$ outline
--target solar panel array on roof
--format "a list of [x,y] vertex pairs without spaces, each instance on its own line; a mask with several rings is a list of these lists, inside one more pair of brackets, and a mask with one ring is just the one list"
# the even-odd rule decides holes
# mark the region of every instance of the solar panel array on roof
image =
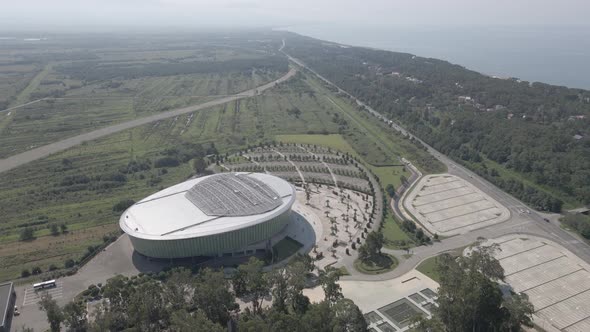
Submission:
[[277,192],[263,182],[246,174],[230,174],[227,173],[211,176],[197,183],[185,193],[185,197],[206,214],[210,216],[241,216],[254,215],[264,213],[279,207],[282,203],[282,199]]

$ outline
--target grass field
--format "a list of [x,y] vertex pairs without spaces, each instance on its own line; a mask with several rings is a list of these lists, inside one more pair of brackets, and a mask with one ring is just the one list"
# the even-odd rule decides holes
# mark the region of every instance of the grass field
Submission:
[[420,263],[415,269],[424,274],[435,281],[438,282],[440,281],[440,276],[438,272],[436,267],[437,265],[436,261],[438,256],[434,256],[436,257],[432,257],[428,258]]
[[[88,246],[101,243],[103,235],[117,229],[119,213],[113,212],[113,206],[121,200],[132,199],[136,201],[161,189],[185,180],[193,174],[192,163],[188,161],[165,169],[154,168],[154,162],[167,151],[189,143],[202,145],[204,149],[231,153],[259,143],[288,138],[325,144],[339,150],[351,152],[363,151],[362,144],[354,141],[354,137],[365,137],[351,121],[341,130],[340,125],[334,121],[335,115],[344,116],[343,111],[328,100],[302,77],[298,77],[259,96],[131,129],[79,146],[7,172],[0,174],[0,213],[2,217],[0,224],[0,280],[17,278],[23,268],[40,267],[45,272],[51,264],[61,268],[65,260],[80,257]],[[396,166],[377,167],[371,165],[379,176],[395,184],[398,176],[404,174],[402,167]],[[35,230],[36,241],[19,242],[19,233],[28,225]],[[65,235],[50,236],[49,225],[65,223],[71,232]],[[135,162],[149,165],[148,169],[127,173],[128,166]],[[124,173],[125,182],[107,180]],[[73,183],[84,174],[86,183]],[[404,233],[397,233],[392,238],[402,238]],[[366,119],[366,126],[372,123],[370,119]],[[316,135],[325,132],[333,135]],[[105,106],[111,103],[105,99]]]
[[403,231],[390,214],[388,214],[384,220],[383,225],[382,232],[384,236],[384,246],[391,249],[402,249],[413,246],[413,242],[411,238]]
[[[419,271],[434,280],[440,283],[440,276],[437,270],[437,258],[440,256],[436,256],[425,259],[415,269]],[[454,257],[458,257],[463,254],[464,249],[468,247],[466,246],[457,248],[447,253]]]
[[[207,42],[199,41],[200,36],[194,36],[179,43],[172,38],[148,37],[143,41],[125,39],[104,44],[100,41],[91,42],[72,36],[53,37],[39,44],[27,43],[18,38],[3,41],[0,50],[0,111],[12,107],[17,107],[5,112],[0,112],[0,159],[12,155],[88,131],[159,112],[205,102],[213,97],[238,93],[271,81],[281,76],[287,69],[286,59],[283,67],[259,63],[267,59],[268,55],[260,50],[268,45],[262,44],[243,45],[241,41],[228,42],[224,36],[212,37],[224,42],[219,44],[212,43],[211,37],[206,37]],[[257,65],[251,65],[248,61],[258,61]],[[217,68],[209,71],[206,66]]]
[[289,237],[286,237],[273,246],[272,251],[273,249],[273,259],[275,262],[279,262],[285,259],[294,255],[303,245],[297,241]]

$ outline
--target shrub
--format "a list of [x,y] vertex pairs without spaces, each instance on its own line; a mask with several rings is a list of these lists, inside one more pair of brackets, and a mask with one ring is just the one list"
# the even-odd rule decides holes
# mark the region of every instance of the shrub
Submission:
[[23,269],[21,272],[21,277],[25,278],[30,276],[31,274],[29,270],[27,269]]
[[393,198],[395,195],[395,189],[393,185],[392,184],[388,184],[385,189],[390,197]]
[[116,212],[121,212],[125,210],[131,206],[135,203],[135,201],[130,199],[126,199],[120,201],[113,206],[113,211]]
[[51,234],[51,235],[56,236],[60,234],[59,229],[57,225],[55,224],[51,224],[49,227]]
[[76,264],[74,260],[73,259],[69,259],[65,261],[64,266],[66,268],[71,268],[75,266]]
[[36,266],[37,267],[33,267],[31,272],[32,272],[33,275],[37,275],[42,273],[42,271],[40,267]]
[[23,241],[29,241],[35,239],[34,230],[33,228],[27,227],[23,229],[22,229],[20,233],[20,240]]
[[164,157],[155,161],[154,166],[155,168],[170,167],[175,167],[180,165],[180,163],[178,159],[174,157]]

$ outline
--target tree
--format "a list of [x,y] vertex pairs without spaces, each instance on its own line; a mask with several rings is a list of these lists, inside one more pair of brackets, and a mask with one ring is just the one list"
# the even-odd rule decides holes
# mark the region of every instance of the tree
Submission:
[[269,295],[268,281],[262,270],[263,262],[252,256],[247,263],[239,266],[236,274],[234,277],[234,290],[237,296],[247,298],[252,304],[254,314],[255,313],[259,313],[264,296]]
[[272,297],[273,295],[272,307],[275,311],[286,313],[288,310],[287,303],[289,296],[289,291],[288,278],[286,274],[286,269],[280,269],[272,272],[269,279],[272,286]]
[[40,267],[38,266],[36,266],[32,268],[31,273],[34,275],[38,275],[42,273],[42,271]]
[[336,301],[332,306],[333,317],[332,322],[332,331],[337,332],[359,332],[367,330],[367,324],[363,315],[359,308],[349,299],[343,298]]
[[365,241],[370,258],[373,258],[378,256],[381,255],[381,251],[384,243],[384,237],[382,232],[376,231],[374,231],[369,233]]
[[[235,296],[229,289],[229,285],[224,276],[223,272],[205,268],[199,272],[192,286],[194,290],[192,301],[193,305],[203,311],[210,320],[223,326],[227,325],[230,316],[230,312],[240,308],[235,301]],[[247,282],[252,282],[249,278]]]
[[59,230],[57,225],[55,224],[51,224],[49,228],[51,233],[51,235],[55,236],[59,235]]
[[332,331],[332,321],[333,317],[330,306],[330,303],[327,299],[319,303],[312,303],[307,311],[301,318],[301,323],[303,327],[302,331],[318,331],[325,332]]
[[75,266],[76,262],[72,259],[69,259],[64,262],[64,267],[67,268],[71,268]]
[[212,332],[220,332],[227,331],[222,326],[210,320],[207,316],[202,310],[198,310],[192,314],[189,313],[185,310],[180,310],[173,313],[171,319],[171,330],[177,332],[209,331]]
[[35,229],[28,227],[26,227],[22,229],[20,233],[20,241],[29,241],[35,239],[34,230]]
[[160,322],[167,316],[166,306],[167,304],[163,301],[161,285],[154,281],[150,281],[141,284],[138,286],[129,298],[128,311],[129,323],[142,331],[152,331],[161,330]]
[[131,199],[123,199],[125,200],[121,200],[114,205],[113,206],[112,210],[115,212],[122,212],[124,211],[135,203],[135,201]]
[[169,303],[172,312],[188,307],[192,300],[186,296],[193,290],[193,282],[194,282],[192,274],[190,270],[182,268],[178,268],[171,271],[169,276],[167,279],[163,288],[163,295],[165,302]]
[[63,312],[64,324],[67,328],[68,331],[77,332],[83,332],[87,330],[88,326],[87,318],[87,314],[84,303],[70,302],[63,307]]
[[196,158],[195,159],[193,163],[193,167],[197,175],[198,174],[203,174],[207,167],[208,166],[206,160],[201,156]]
[[496,246],[486,247],[478,245],[471,248],[470,252],[467,256],[454,257],[448,254],[444,254],[437,259],[437,269],[440,275],[440,285],[438,297],[439,307],[434,310],[434,316],[432,322],[419,321],[416,325],[421,331],[453,331],[462,332],[499,330],[504,331],[520,331],[522,325],[531,326],[531,320],[533,308],[526,297],[520,294],[510,294],[504,297],[498,282],[504,280],[504,271],[500,264],[493,256]]
[[47,318],[48,323],[49,321],[50,327],[51,332],[59,332],[61,327],[61,323],[63,322],[64,318],[63,313],[61,309],[55,300],[48,293],[44,293],[41,297],[39,304],[39,309],[46,312]]
[[335,303],[335,302],[343,297],[340,286],[337,282],[340,276],[338,270],[332,268],[328,268],[325,270],[321,270],[319,278],[321,286],[324,291],[325,296],[325,300],[331,303]]
[[389,196],[392,198],[394,197],[396,193],[395,190],[394,186],[392,184],[388,184],[385,189]]
[[63,223],[61,224],[60,225],[60,229],[62,234],[65,234],[68,230],[68,228],[67,224]]

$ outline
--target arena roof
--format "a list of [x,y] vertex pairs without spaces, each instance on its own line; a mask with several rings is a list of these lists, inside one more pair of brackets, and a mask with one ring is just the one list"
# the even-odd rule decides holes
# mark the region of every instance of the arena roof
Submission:
[[295,189],[290,183],[278,177],[261,173],[223,173],[189,180],[158,192],[140,201],[125,211],[120,220],[120,226],[127,233],[138,238],[158,240],[180,239],[211,235],[248,227],[271,219],[290,209],[295,200]]
[[198,207],[201,211],[210,216],[239,216],[260,214],[276,208],[281,205],[282,200],[278,193],[265,183],[255,177],[244,174],[237,174],[233,175],[224,174],[224,176],[215,176],[209,177],[197,183],[185,193],[186,198]]

